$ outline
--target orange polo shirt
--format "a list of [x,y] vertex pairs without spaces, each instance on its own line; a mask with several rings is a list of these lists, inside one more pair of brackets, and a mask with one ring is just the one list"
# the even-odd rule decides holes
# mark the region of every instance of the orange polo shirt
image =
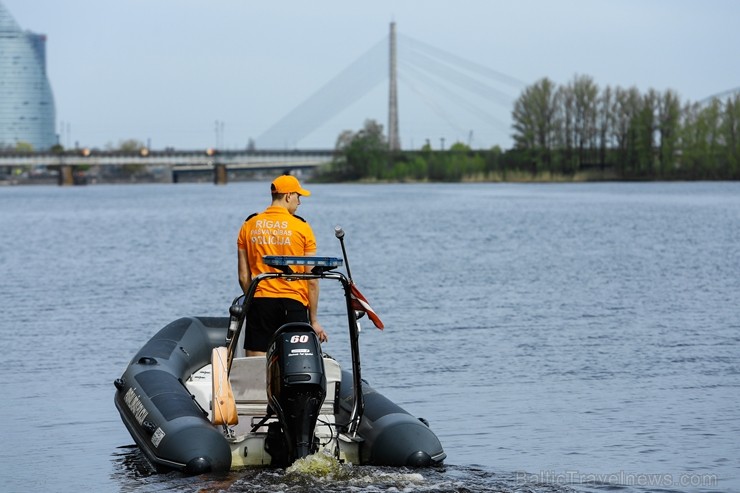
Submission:
[[[314,255],[316,251],[316,241],[311,227],[302,219],[289,213],[287,209],[279,206],[270,206],[263,212],[247,219],[239,231],[237,242],[238,249],[246,250],[252,279],[263,272],[280,272],[276,268],[268,266],[261,259],[266,255],[297,256]],[[307,281],[288,281],[284,279],[269,279],[258,283],[255,297],[290,298],[301,302],[304,306],[308,306],[308,286]],[[303,269],[299,266],[292,266],[293,270],[297,272]]]

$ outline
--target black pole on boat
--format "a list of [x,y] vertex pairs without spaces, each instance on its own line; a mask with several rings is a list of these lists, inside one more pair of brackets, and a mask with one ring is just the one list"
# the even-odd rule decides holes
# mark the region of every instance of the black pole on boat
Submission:
[[361,420],[364,413],[364,399],[362,385],[359,340],[359,333],[356,313],[353,306],[352,299],[352,286],[353,282],[344,243],[344,232],[341,226],[335,226],[335,236],[339,239],[347,272],[347,279],[343,281],[345,290],[345,295],[347,307],[351,350],[352,358],[352,367],[354,400],[347,431],[351,434],[356,434]]
[[343,255],[344,261],[346,267],[348,279],[352,282],[352,278],[349,264],[344,243],[344,236],[345,234],[341,226],[337,225],[335,228],[335,236],[339,239]]

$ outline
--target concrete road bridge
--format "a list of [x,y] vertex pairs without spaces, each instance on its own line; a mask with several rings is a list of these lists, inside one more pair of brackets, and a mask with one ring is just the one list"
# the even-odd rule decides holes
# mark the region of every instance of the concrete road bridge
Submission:
[[0,167],[14,168],[59,167],[59,185],[73,185],[75,169],[82,167],[136,165],[164,168],[171,174],[173,182],[177,182],[179,173],[209,172],[213,173],[215,183],[225,185],[229,171],[246,170],[256,171],[308,169],[312,169],[330,162],[333,157],[333,150],[270,150],[218,151],[211,149],[203,151],[152,151],[143,149],[136,152],[100,151],[83,149],[58,153],[0,153]]

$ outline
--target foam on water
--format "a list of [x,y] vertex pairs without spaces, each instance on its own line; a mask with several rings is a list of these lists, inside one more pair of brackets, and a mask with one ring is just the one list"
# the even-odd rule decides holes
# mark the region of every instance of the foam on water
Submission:
[[286,481],[306,484],[327,483],[335,487],[340,484],[349,489],[366,489],[374,485],[391,485],[399,491],[417,486],[424,482],[424,475],[414,472],[410,472],[404,469],[384,470],[380,468],[355,467],[350,464],[342,463],[328,452],[324,450],[296,461],[284,471]]
[[343,468],[340,461],[324,450],[317,453],[308,456],[297,460],[290,466],[286,470],[286,474],[296,476],[309,475],[315,478],[343,479],[349,476]]

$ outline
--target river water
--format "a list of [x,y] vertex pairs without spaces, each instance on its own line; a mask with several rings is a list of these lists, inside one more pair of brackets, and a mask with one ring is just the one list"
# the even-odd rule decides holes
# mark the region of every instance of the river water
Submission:
[[[310,491],[560,492],[740,491],[740,183],[467,184],[315,185],[298,212],[313,225],[321,255],[342,256],[332,228],[343,225],[352,275],[387,326],[382,333],[366,323],[362,335],[363,375],[374,388],[430,423],[448,453],[445,468],[418,471],[348,466],[341,477],[294,476],[278,470],[248,471],[217,478],[148,473],[113,404],[113,381],[148,338],[169,321],[187,315],[224,315],[237,290],[235,234],[246,216],[267,206],[267,182],[218,185],[204,184],[0,188],[0,336],[6,357],[0,385],[0,490],[9,492]],[[319,315],[331,338],[324,350],[348,364],[349,355],[339,288],[324,287]]]

